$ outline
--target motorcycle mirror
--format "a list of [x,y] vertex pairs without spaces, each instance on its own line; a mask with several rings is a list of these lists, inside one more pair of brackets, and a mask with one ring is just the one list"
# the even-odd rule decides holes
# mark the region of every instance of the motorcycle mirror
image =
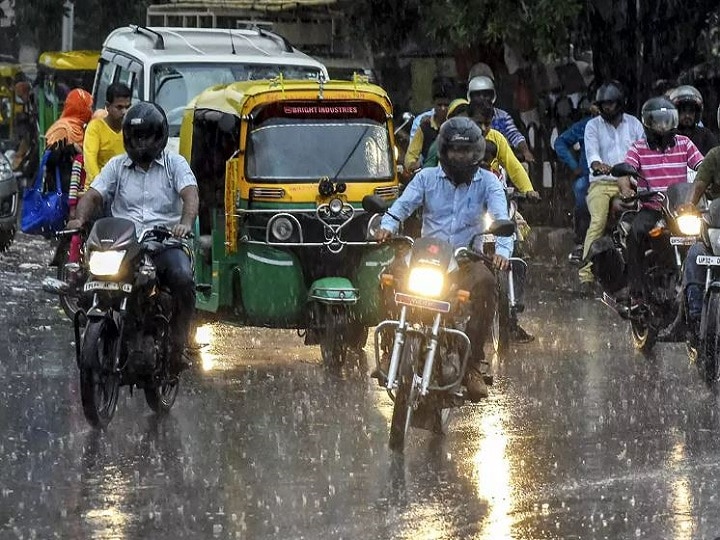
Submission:
[[504,237],[508,237],[512,236],[515,232],[516,228],[515,222],[511,220],[495,220],[485,232],[488,234],[492,234],[496,236]]
[[402,118],[404,122],[408,122],[414,118],[414,115],[411,113],[406,111],[406,112],[403,113]]
[[619,163],[612,166],[610,173],[613,177],[618,177],[629,176],[637,178],[639,175],[637,170],[632,166],[628,164],[623,162],[624,163]]
[[366,195],[362,200],[362,206],[365,211],[371,213],[376,213],[378,214],[385,213],[389,207],[388,201],[377,195]]

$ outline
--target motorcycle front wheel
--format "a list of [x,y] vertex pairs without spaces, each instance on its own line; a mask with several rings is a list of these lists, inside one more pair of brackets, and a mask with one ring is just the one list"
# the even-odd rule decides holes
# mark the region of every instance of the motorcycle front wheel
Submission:
[[[75,313],[79,310],[79,294],[76,290],[74,293],[69,295],[63,294],[59,294],[59,299],[60,305],[66,315],[70,320],[74,320]],[[69,282],[69,275],[66,269],[66,264],[68,261],[69,242],[66,249],[62,249],[58,255],[58,260],[57,279],[67,283]]]
[[83,411],[87,421],[93,428],[104,429],[112,419],[116,410],[119,392],[119,378],[117,374],[112,372],[113,360],[120,348],[119,335],[115,326],[106,320],[88,322],[82,341],[80,369],[80,389]]
[[389,448],[394,451],[402,452],[404,448],[405,438],[410,425],[413,409],[413,395],[414,373],[413,367],[421,352],[421,337],[410,334],[405,336],[405,342],[402,349],[398,374],[398,385],[394,400],[394,404],[390,427]]
[[508,291],[509,291],[508,277],[506,272],[496,272],[497,288],[496,308],[492,323],[491,331],[493,347],[498,358],[502,358],[509,349],[510,333],[510,308]]
[[709,294],[702,313],[700,333],[700,341],[697,360],[697,367],[700,375],[707,385],[711,386],[715,385],[718,380],[720,363],[718,357],[720,354],[720,291],[712,290]]
[[144,393],[146,402],[152,411],[160,415],[168,413],[172,407],[176,399],[179,389],[179,379],[175,377],[171,379],[165,379],[157,386],[144,388]]
[[657,338],[657,330],[643,321],[637,320],[631,320],[631,334],[634,347],[639,351],[645,354],[650,353],[656,342]]

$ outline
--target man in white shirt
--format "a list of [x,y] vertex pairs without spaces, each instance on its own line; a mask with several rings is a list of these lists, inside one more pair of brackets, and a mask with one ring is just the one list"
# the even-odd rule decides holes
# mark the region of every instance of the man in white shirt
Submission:
[[[596,103],[600,111],[600,115],[590,120],[585,128],[584,141],[587,160],[590,170],[590,185],[587,197],[587,204],[590,215],[590,222],[584,242],[583,260],[587,257],[590,247],[594,241],[602,236],[607,222],[610,200],[619,192],[616,178],[609,175],[612,165],[623,162],[626,154],[632,143],[645,137],[644,130],[641,122],[636,118],[624,112],[625,96],[621,85],[616,81],[609,81],[599,87],[596,94]],[[594,280],[590,262],[579,269],[580,282],[590,289]]]

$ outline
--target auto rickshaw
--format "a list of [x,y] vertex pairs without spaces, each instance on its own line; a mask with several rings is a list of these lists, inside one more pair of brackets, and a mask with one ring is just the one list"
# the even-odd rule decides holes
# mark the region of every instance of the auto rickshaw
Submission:
[[99,51],[78,50],[59,52],[45,52],[40,55],[38,61],[38,69],[35,89],[40,142],[39,147],[41,153],[45,150],[44,135],[50,125],[58,119],[62,111],[65,98],[69,91],[75,88],[82,88],[92,93],[96,69],[98,64],[99,56]]
[[379,283],[381,269],[393,258],[393,251],[371,239],[372,229],[380,220],[361,209],[363,196],[376,194],[390,200],[398,197],[391,104],[385,90],[357,78],[353,81],[289,81],[280,79],[272,81],[248,81],[210,87],[187,105],[181,127],[180,148],[199,181],[200,206],[195,245],[195,266],[198,310],[225,322],[242,325],[297,329],[307,345],[319,344],[325,364],[340,365],[350,350],[364,347],[368,328],[383,319]]

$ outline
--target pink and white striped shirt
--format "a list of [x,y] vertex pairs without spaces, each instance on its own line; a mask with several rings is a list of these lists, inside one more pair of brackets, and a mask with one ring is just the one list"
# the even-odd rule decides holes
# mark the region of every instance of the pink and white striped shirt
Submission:
[[[668,187],[676,183],[687,182],[687,167],[696,170],[704,157],[688,137],[676,134],[674,146],[668,148],[663,152],[651,149],[645,139],[638,140],[631,145],[625,157],[625,162],[634,167],[639,172],[638,185],[638,190],[666,191]],[[648,201],[642,205],[649,208],[660,209],[659,204],[654,201]]]

